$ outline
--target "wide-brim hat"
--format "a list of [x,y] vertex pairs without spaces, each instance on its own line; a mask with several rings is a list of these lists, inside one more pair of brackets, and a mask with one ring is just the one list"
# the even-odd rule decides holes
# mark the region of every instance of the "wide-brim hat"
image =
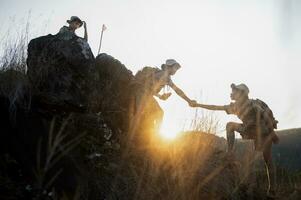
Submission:
[[243,83],[241,84],[235,85],[237,84],[232,83],[231,86],[232,89],[236,89],[237,90],[242,91],[246,94],[249,94],[249,88],[244,84]]
[[181,66],[176,60],[172,59],[167,59],[165,65],[167,66],[171,66],[179,68],[177,69],[181,68]]
[[69,24],[75,21],[79,22],[80,24],[80,28],[83,24],[83,22],[79,17],[75,16],[71,16],[70,20],[67,20],[68,25]]

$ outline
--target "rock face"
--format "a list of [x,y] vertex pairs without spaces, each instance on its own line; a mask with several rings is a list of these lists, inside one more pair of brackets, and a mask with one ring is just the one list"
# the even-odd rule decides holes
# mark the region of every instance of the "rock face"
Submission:
[[278,145],[274,145],[273,150],[273,156],[276,163],[283,168],[288,169],[295,171],[300,170],[301,168],[301,156],[299,152],[301,151],[301,128],[297,128],[295,129],[291,129],[279,131],[277,131],[277,133],[280,139],[280,143]]
[[[102,163],[100,167],[103,171],[112,164],[108,161],[118,159],[120,146],[118,139],[119,135],[126,135],[126,129],[128,122],[128,106],[132,93],[131,84],[133,77],[132,72],[116,59],[106,54],[102,54],[95,59],[88,44],[78,37],[74,37],[69,40],[64,40],[56,35],[48,35],[31,40],[28,47],[27,74],[12,70],[0,71],[0,132],[1,136],[0,147],[0,158],[4,159],[9,155],[9,160],[15,160],[13,167],[13,174],[20,170],[23,178],[15,182],[14,189],[24,191],[24,184],[34,187],[34,191],[22,193],[29,195],[29,199],[39,196],[45,190],[49,191],[54,187],[58,195],[64,192],[71,198],[78,190],[88,196],[94,196],[96,200],[104,196],[106,189],[97,186],[99,180],[95,178],[100,171],[94,169],[94,162],[100,159]],[[44,181],[38,183],[36,172],[43,172],[38,177],[44,176]],[[6,171],[7,166],[0,164],[0,172]],[[47,182],[59,172],[53,182]],[[109,175],[103,178],[110,180]],[[54,159],[55,163],[49,165]],[[94,190],[86,188],[96,188]]]
[[28,47],[28,57],[27,61],[28,71],[28,77],[32,87],[33,94],[44,104],[59,106],[66,106],[68,105],[77,107],[86,106],[89,97],[85,94],[89,94],[91,83],[95,78],[94,76],[93,69],[94,57],[88,44],[79,37],[73,37],[72,39],[68,40],[61,39],[58,35],[47,35],[31,40]]
[[125,67],[122,63],[111,56],[106,54],[100,54],[95,61],[95,69],[97,74],[98,81],[96,81],[96,85],[94,86],[96,94],[94,94],[96,102],[93,109],[101,111],[104,113],[107,120],[111,125],[113,127],[117,127],[122,129],[126,129],[128,124],[129,112],[129,106],[131,102],[134,92],[135,92],[132,86],[133,78],[134,78],[132,72]]
[[48,35],[34,39],[29,43],[27,64],[28,66],[28,78],[31,85],[35,102],[51,109],[71,111],[76,111],[88,110],[95,113],[102,112],[109,122],[114,122],[112,127],[121,127],[126,128],[130,98],[133,94],[131,85],[133,77],[132,72],[116,59],[106,54],[101,54],[95,59],[88,44],[79,37],[74,37],[69,40],[62,39],[57,35]]

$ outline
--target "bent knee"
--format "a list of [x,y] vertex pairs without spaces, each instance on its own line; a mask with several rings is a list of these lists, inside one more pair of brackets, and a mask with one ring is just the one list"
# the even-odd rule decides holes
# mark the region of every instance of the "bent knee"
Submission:
[[238,123],[232,122],[228,122],[226,125],[226,131],[229,132],[233,132],[237,130],[239,125]]

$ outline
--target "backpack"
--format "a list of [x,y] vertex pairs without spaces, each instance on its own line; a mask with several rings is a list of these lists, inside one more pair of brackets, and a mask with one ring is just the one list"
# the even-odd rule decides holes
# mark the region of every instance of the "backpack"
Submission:
[[156,68],[147,66],[140,70],[135,74],[135,80],[140,86],[151,89],[153,86],[155,80],[155,74],[161,71],[159,68]]
[[252,101],[255,105],[260,107],[262,109],[262,113],[261,114],[269,117],[267,118],[269,119],[265,119],[268,120],[267,123],[267,124],[274,129],[278,129],[277,128],[278,121],[275,118],[272,111],[266,103],[259,99],[255,99],[257,100],[252,100]]

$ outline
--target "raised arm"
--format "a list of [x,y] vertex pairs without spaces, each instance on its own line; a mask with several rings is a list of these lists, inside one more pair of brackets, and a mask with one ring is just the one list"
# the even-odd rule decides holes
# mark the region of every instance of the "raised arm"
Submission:
[[87,29],[87,25],[85,21],[83,21],[84,29],[84,39],[87,43],[88,41],[88,36]]

